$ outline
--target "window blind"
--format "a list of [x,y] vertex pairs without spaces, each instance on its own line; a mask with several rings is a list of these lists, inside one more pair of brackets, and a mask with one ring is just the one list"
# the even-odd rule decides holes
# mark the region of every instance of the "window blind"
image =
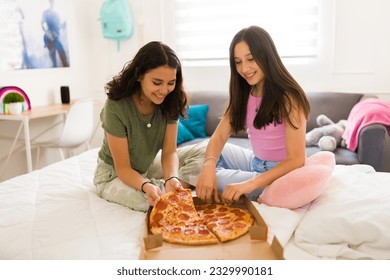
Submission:
[[280,56],[286,58],[301,58],[316,57],[318,50],[319,17],[320,11],[320,0],[233,0],[174,0],[174,37],[176,50],[181,59],[186,60],[225,60],[229,57],[228,49],[233,36],[240,30],[251,25],[257,25],[264,28],[272,36]]

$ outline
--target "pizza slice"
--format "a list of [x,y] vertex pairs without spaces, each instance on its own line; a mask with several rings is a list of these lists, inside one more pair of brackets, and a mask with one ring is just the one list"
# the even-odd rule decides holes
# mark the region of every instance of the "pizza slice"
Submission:
[[182,189],[178,191],[166,193],[161,196],[160,199],[153,208],[150,214],[150,220],[151,230],[155,227],[171,225],[179,225],[187,222],[188,221],[194,221],[200,219],[193,204],[191,190]]
[[203,218],[205,223],[209,229],[211,231],[216,235],[221,242],[225,242],[240,237],[248,232],[254,221],[251,215],[247,210],[236,207],[219,204],[207,204],[198,206],[197,205],[198,214]]
[[161,233],[164,241],[181,244],[194,245],[214,244],[219,242],[217,238],[210,231],[199,216],[196,210],[193,202],[191,190],[180,190],[162,195],[159,200],[153,208],[150,214],[150,221],[149,219],[151,233],[156,234]]

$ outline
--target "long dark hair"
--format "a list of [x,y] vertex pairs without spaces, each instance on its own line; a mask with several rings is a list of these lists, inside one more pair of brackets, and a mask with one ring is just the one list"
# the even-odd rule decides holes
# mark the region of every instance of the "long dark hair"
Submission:
[[114,77],[111,81],[106,84],[105,89],[109,99],[116,100],[134,95],[139,93],[141,89],[139,78],[149,71],[156,68],[166,65],[175,69],[176,69],[176,82],[174,90],[166,96],[162,104],[159,105],[165,117],[171,119],[178,119],[180,114],[183,118],[187,108],[188,96],[184,89],[181,64],[175,53],[169,46],[157,41],[152,41],[141,47],[133,59],[133,60],[126,63],[120,73]]
[[272,123],[276,124],[281,123],[283,118],[286,120],[289,125],[296,129],[296,127],[290,118],[290,113],[292,109],[293,98],[299,109],[303,111],[307,120],[311,108],[304,91],[287,70],[283,64],[279,56],[273,41],[269,34],[263,29],[257,26],[251,26],[241,30],[234,36],[229,49],[231,74],[230,79],[229,93],[230,97],[228,106],[225,113],[229,115],[233,133],[237,133],[241,130],[245,129],[246,111],[250,92],[252,88],[242,76],[237,71],[234,56],[234,50],[236,45],[242,41],[246,42],[254,59],[264,73],[264,89],[261,106],[254,120],[254,127],[258,129],[262,128]]

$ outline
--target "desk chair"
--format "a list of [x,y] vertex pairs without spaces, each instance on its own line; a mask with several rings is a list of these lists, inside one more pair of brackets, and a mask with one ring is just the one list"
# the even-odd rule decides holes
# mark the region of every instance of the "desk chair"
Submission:
[[72,104],[66,117],[62,133],[59,139],[43,142],[34,142],[33,146],[37,147],[36,169],[38,167],[40,152],[40,148],[57,148],[59,151],[63,161],[65,158],[63,149],[74,149],[84,144],[90,149],[89,141],[93,135],[94,131],[94,99],[89,98],[87,99],[81,99],[76,101]]

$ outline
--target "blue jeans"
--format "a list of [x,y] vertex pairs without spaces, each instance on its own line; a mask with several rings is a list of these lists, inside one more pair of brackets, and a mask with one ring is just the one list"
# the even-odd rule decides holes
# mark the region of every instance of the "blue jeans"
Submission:
[[[220,157],[217,163],[216,169],[217,185],[218,193],[221,193],[229,183],[238,183],[250,179],[259,175],[259,174],[269,170],[276,166],[280,162],[262,160],[256,157],[251,150],[243,148],[234,144],[226,143],[223,149]],[[260,186],[256,190],[246,195],[250,200],[256,200],[262,192],[265,186]]]

